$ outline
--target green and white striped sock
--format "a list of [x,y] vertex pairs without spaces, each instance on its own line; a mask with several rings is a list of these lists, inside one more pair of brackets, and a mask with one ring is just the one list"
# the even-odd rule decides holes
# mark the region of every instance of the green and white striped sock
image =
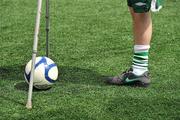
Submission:
[[144,72],[148,71],[148,55],[150,46],[148,45],[135,45],[134,48],[133,64],[133,66],[132,64],[133,72],[133,73],[138,76],[142,75]]

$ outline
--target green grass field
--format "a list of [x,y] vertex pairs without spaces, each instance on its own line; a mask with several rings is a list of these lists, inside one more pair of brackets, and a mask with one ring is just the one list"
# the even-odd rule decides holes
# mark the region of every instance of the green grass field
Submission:
[[[33,96],[33,109],[28,111],[25,107],[28,87],[25,82],[23,75],[25,65],[31,58],[33,39],[36,10],[36,0],[0,0],[0,120],[129,120],[180,120],[180,23],[179,0],[167,0],[162,11],[158,13],[153,14],[153,21],[154,31],[150,54],[149,68],[151,73],[152,83],[149,88],[136,88],[125,86],[109,86],[104,83],[103,76],[114,76],[126,69],[131,65],[132,49],[132,41],[131,18],[125,0],[51,0],[51,9],[50,54],[51,58],[58,64],[59,70],[59,79],[52,89],[45,91],[34,91]],[[42,13],[40,37],[38,51],[39,56],[45,55],[45,3],[43,3],[43,9]]]

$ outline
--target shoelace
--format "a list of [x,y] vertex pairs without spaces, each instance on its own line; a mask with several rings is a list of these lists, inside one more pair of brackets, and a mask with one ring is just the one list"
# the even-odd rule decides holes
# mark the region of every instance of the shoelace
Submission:
[[127,74],[128,75],[127,73],[132,72],[132,68],[128,68],[130,69],[126,69],[123,73],[122,71],[122,74],[119,74],[118,78],[122,79],[122,76],[126,78],[127,76],[128,78]]
[[130,69],[126,69],[122,74],[128,73],[133,71],[131,67]]

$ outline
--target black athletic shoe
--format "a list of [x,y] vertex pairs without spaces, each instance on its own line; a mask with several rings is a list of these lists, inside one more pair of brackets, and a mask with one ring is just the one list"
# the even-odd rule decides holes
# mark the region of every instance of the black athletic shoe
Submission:
[[105,81],[109,84],[116,85],[129,85],[133,86],[146,87],[150,85],[150,80],[148,71],[143,74],[144,75],[138,76],[132,73],[132,68],[130,68],[130,69],[124,72],[118,76],[113,77],[109,77],[107,81]]

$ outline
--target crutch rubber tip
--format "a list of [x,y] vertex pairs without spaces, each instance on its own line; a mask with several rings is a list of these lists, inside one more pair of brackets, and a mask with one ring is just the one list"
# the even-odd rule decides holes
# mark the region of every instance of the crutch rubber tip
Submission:
[[28,109],[32,109],[32,102],[28,102],[26,105],[27,110]]

